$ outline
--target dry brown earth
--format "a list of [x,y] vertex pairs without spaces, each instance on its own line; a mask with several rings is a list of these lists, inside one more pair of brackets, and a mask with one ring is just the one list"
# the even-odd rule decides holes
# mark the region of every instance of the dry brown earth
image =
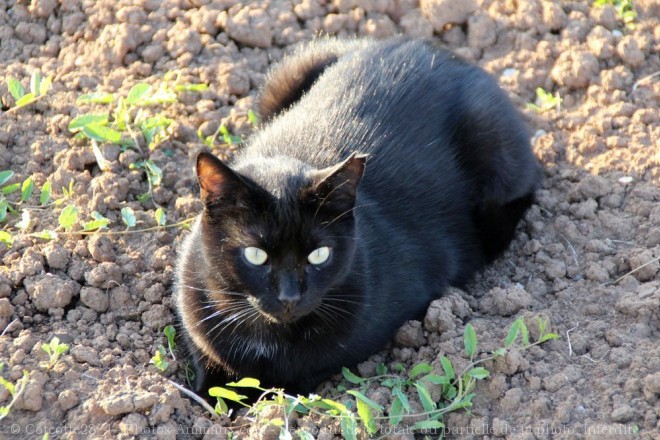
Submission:
[[[562,339],[488,365],[493,375],[478,386],[473,413],[459,412],[444,419],[454,438],[567,439],[660,438],[660,110],[660,67],[660,8],[654,0],[637,1],[635,29],[626,28],[612,7],[594,7],[591,2],[524,0],[314,0],[241,3],[229,0],[40,0],[24,1],[0,0],[0,95],[6,105],[14,105],[5,82],[10,75],[26,82],[35,68],[54,78],[51,92],[34,105],[0,117],[0,170],[14,169],[16,183],[32,175],[38,188],[49,179],[57,196],[73,180],[73,200],[84,218],[98,210],[121,229],[119,210],[126,205],[134,208],[140,227],[154,226],[154,201],[165,208],[170,224],[188,218],[199,210],[190,162],[200,145],[195,132],[211,135],[221,122],[242,136],[251,131],[246,114],[269,66],[298,43],[321,33],[343,36],[364,35],[381,38],[398,33],[434,37],[493,74],[521,108],[534,100],[537,86],[563,97],[561,109],[540,114],[524,110],[534,130],[533,146],[546,171],[546,181],[508,253],[464,291],[453,290],[432,305],[423,323],[407,324],[389,348],[358,367],[360,374],[373,375],[376,362],[413,364],[425,360],[437,367],[440,353],[462,364],[462,333],[467,321],[476,328],[483,350],[501,345],[507,326],[518,316],[546,315]],[[31,371],[28,387],[0,427],[0,439],[41,439],[44,431],[52,438],[226,438],[228,420],[215,421],[175,389],[148,361],[163,341],[162,328],[174,321],[170,299],[177,244],[186,232],[179,228],[152,233],[116,236],[60,237],[56,242],[18,236],[10,248],[0,244],[0,361],[6,364],[1,376],[16,382],[25,370]],[[111,146],[102,147],[110,169],[101,173],[88,143],[73,138],[66,128],[71,119],[87,109],[74,103],[81,93],[103,91],[124,94],[137,82],[160,84],[166,71],[180,71],[182,81],[208,83],[208,91],[183,94],[181,102],[163,111],[176,121],[169,129],[170,139],[148,155],[165,173],[150,202],[136,199],[148,189],[144,171],[128,168],[145,155]],[[50,371],[40,364],[47,359],[40,345],[57,335],[70,349]],[[32,209],[33,231],[55,228],[61,206],[44,210]],[[336,438],[336,424],[302,418],[292,425],[318,429],[318,439]],[[255,424],[237,429],[239,438],[278,438],[271,428]],[[180,364],[167,370],[170,377],[182,382]],[[376,388],[369,395],[383,404],[389,397]],[[15,233],[18,217],[12,216],[2,227]],[[8,393],[0,386],[0,402],[8,403]],[[389,438],[412,438],[410,434],[399,433]]]

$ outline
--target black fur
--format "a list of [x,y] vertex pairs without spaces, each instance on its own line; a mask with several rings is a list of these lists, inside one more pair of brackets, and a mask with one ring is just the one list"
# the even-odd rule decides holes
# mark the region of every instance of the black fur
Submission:
[[[540,181],[540,168],[531,151],[527,133],[521,118],[504,93],[487,73],[426,41],[397,38],[386,41],[341,43],[333,40],[317,44],[282,63],[271,77],[278,80],[265,86],[267,104],[260,107],[270,120],[228,166],[207,153],[199,156],[197,170],[206,207],[186,240],[179,265],[175,302],[196,367],[198,390],[244,376],[258,377],[266,386],[282,386],[293,392],[307,392],[341,367],[355,364],[382,348],[401,324],[423,313],[430,301],[440,296],[448,285],[462,285],[479,269],[505,250]],[[249,264],[242,251],[251,245],[267,251],[268,261],[259,267]],[[318,267],[307,263],[308,253],[324,245],[333,249],[329,260]],[[338,55],[320,58],[333,61],[317,63],[319,48]],[[295,298],[295,308],[285,308],[282,298]]]

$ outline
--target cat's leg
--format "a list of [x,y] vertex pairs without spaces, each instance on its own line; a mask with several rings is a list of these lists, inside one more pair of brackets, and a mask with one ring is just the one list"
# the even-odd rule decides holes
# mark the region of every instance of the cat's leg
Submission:
[[267,122],[292,105],[302,97],[326,69],[337,61],[344,54],[360,47],[366,43],[357,41],[340,41],[333,39],[319,39],[300,47],[293,55],[287,57],[271,71],[261,91],[257,107],[262,121]]

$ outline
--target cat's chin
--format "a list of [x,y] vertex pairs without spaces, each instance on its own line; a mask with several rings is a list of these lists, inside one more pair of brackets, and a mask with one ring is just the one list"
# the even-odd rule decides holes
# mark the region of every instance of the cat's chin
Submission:
[[266,322],[270,324],[279,325],[287,325],[292,324],[308,315],[306,314],[272,314],[267,312],[260,309],[259,311]]

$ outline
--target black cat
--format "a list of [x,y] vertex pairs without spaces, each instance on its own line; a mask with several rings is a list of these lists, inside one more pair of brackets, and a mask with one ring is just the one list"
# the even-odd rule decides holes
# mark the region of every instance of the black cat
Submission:
[[186,240],[179,263],[175,303],[196,369],[196,388],[200,390],[241,377],[256,377],[266,386],[284,387],[291,392],[308,392],[341,367],[353,365],[381,349],[404,322],[422,315],[431,300],[439,297],[448,285],[461,285],[508,246],[516,226],[532,199],[541,177],[539,164],[532,154],[525,125],[504,92],[487,73],[426,41],[397,38],[385,41],[327,41],[312,43],[277,66],[265,84],[259,107],[264,126],[229,165],[206,152],[197,157],[197,173],[205,208]]

